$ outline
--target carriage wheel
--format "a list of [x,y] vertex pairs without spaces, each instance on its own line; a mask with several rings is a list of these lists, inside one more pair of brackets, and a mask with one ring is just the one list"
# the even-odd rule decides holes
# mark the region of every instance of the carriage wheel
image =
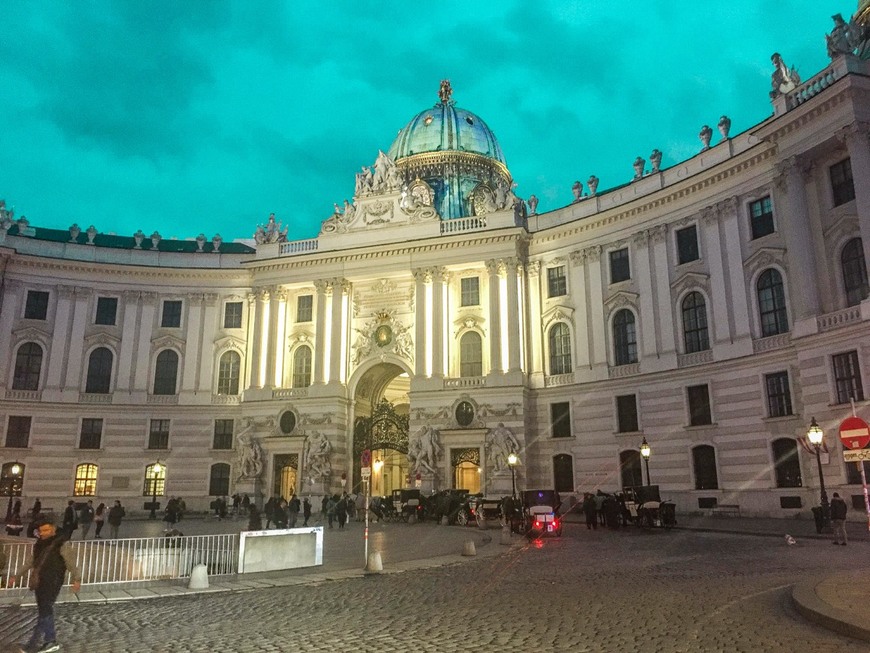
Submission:
[[456,523],[462,526],[466,526],[469,520],[467,514],[464,510],[460,510],[457,514],[456,519]]

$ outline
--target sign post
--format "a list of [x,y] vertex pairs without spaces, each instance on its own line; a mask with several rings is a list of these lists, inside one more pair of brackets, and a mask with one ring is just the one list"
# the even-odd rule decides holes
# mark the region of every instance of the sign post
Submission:
[[370,493],[371,463],[371,451],[368,449],[364,449],[361,455],[361,476],[365,483],[365,505],[364,509],[365,513],[364,538],[364,570],[368,565],[368,546],[369,524],[369,507],[371,499]]
[[870,428],[864,420],[856,416],[853,401],[852,406],[853,416],[847,418],[842,421],[839,428],[840,437],[844,447],[844,462],[855,462],[858,466],[861,476],[865,508],[868,519],[868,531],[870,531],[870,495],[868,489],[864,461],[870,459],[870,450],[865,450],[870,442]]

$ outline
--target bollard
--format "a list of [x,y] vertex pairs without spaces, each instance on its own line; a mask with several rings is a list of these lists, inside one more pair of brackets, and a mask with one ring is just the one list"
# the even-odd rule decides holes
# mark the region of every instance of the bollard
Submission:
[[501,532],[500,545],[512,545],[512,538],[509,524],[502,527]]
[[380,552],[375,551],[370,553],[368,559],[367,565],[365,571],[370,573],[379,572],[383,572],[383,566]]
[[447,515],[443,515],[440,521],[440,525],[446,526],[449,525],[449,519]]
[[476,550],[474,542],[471,540],[467,540],[464,544],[462,555],[465,556],[476,556]]
[[209,585],[207,572],[207,568],[205,564],[200,563],[195,565],[192,569],[188,586],[188,589],[197,590],[207,589]]

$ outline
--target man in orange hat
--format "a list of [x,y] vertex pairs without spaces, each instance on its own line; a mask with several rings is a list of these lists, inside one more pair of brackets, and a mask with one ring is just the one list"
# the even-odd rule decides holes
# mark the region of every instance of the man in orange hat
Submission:
[[[47,653],[60,650],[56,640],[54,613],[53,609],[67,572],[72,574],[72,591],[77,594],[81,585],[81,573],[75,563],[74,553],[68,541],[57,533],[55,525],[43,517],[35,524],[38,538],[33,547],[32,552],[25,564],[16,575],[23,578],[29,571],[31,575],[29,585],[35,592],[38,610],[38,617],[32,636],[23,649],[29,653]],[[9,586],[14,586],[15,576],[9,577]],[[38,645],[42,637],[42,646]]]

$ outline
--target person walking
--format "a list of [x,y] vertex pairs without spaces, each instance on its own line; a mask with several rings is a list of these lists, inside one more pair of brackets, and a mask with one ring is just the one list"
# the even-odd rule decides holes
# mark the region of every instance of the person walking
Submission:
[[78,527],[78,519],[75,507],[75,503],[73,500],[69,500],[63,516],[61,531],[62,536],[68,540],[72,538],[73,533]]
[[326,513],[328,521],[328,526],[331,530],[333,528],[333,524],[335,520],[336,515],[336,511],[338,503],[338,495],[333,495],[327,500],[326,509]]
[[105,503],[101,502],[97,507],[94,514],[95,532],[95,539],[101,539],[101,532],[104,525],[107,513]]
[[116,500],[115,503],[108,513],[108,521],[110,529],[110,535],[111,539],[118,539],[119,535],[119,528],[123,518],[126,514],[125,509],[123,508],[120,500]]
[[845,525],[848,508],[846,503],[840,496],[838,492],[835,492],[830,503],[830,513],[834,536],[834,540],[831,544],[847,546],[847,537]]
[[582,508],[583,512],[584,512],[587,529],[593,530],[597,530],[598,523],[597,520],[597,507],[595,498],[596,497],[589,493],[585,493]]
[[301,506],[301,503],[297,495],[293,494],[288,503],[288,522],[289,528],[295,528]]
[[308,496],[303,500],[303,513],[304,521],[303,526],[307,526],[312,513],[312,505]]
[[83,541],[87,538],[94,520],[95,511],[92,500],[88,500],[81,508],[79,512],[79,523],[82,529],[81,538]]
[[67,572],[72,574],[72,591],[77,594],[81,585],[81,573],[75,563],[75,555],[70,544],[62,534],[57,532],[54,524],[44,518],[40,518],[37,523],[38,540],[33,545],[31,554],[23,567],[9,579],[10,586],[14,586],[15,576],[22,577],[30,571],[30,588],[34,590],[37,604],[38,616],[34,631],[24,648],[25,652],[46,653],[60,650],[60,646],[56,641],[56,634],[53,609]]
[[343,494],[336,504],[335,508],[335,512],[339,527],[339,529],[343,529],[347,520],[347,495]]

